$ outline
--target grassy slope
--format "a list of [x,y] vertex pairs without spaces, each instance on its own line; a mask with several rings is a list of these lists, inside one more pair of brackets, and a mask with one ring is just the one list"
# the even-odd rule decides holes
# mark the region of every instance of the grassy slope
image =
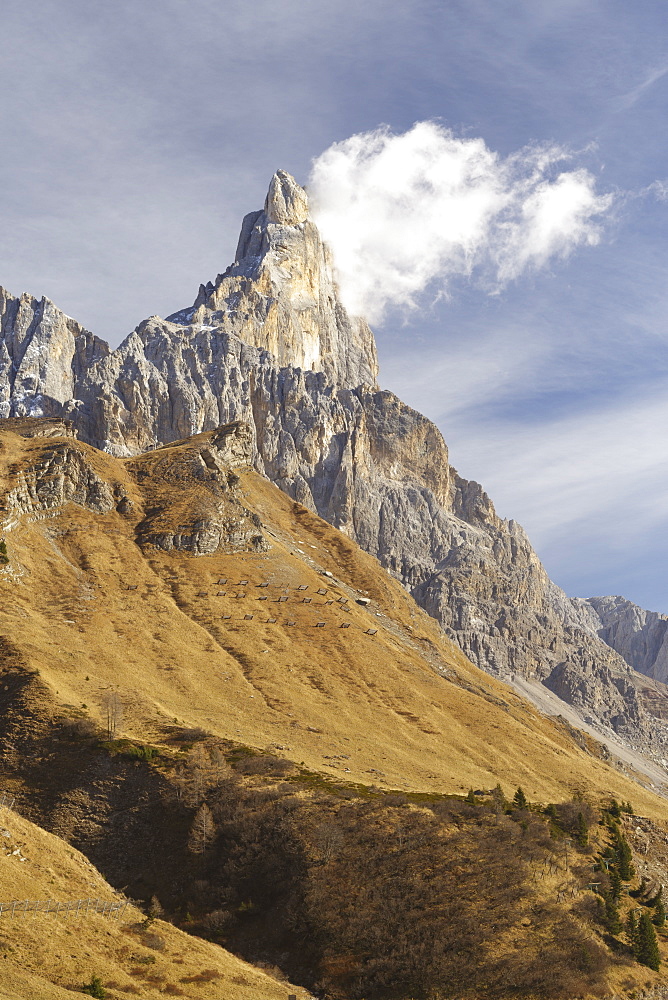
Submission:
[[[165,943],[161,950],[145,946],[140,934],[131,932],[144,915],[130,906],[118,920],[91,915],[87,919],[40,914],[23,917],[2,916],[0,926],[0,999],[5,1000],[64,1000],[73,996],[71,990],[90,981],[92,975],[98,975],[104,983],[117,983],[108,996],[115,998],[139,993],[146,998],[164,997],[166,985],[172,988],[167,995],[228,1000],[286,1000],[290,992],[304,998],[304,991],[275,980],[214,945],[185,934],[166,922],[156,921],[150,930]],[[0,811],[0,900],[75,900],[81,898],[115,899],[115,893],[83,855],[60,840],[5,808]],[[182,983],[183,978],[195,977],[206,971],[210,973],[210,982]],[[4,852],[20,845],[25,861]],[[145,977],[154,976],[162,981],[151,984]]]
[[[38,671],[57,703],[101,719],[100,702],[106,690],[119,690],[124,703],[124,733],[159,742],[172,724],[204,727],[212,733],[258,747],[279,745],[281,754],[314,769],[382,787],[454,792],[501,783],[508,792],[520,783],[533,801],[566,797],[575,785],[634,801],[638,810],[657,819],[668,816],[668,805],[579,748],[558,724],[541,716],[506,687],[473,667],[407,593],[351,541],[249,469],[240,473],[244,502],[271,531],[269,552],[201,556],[150,549],[143,553],[135,542],[135,530],[146,500],[124,463],[77,442],[99,476],[121,484],[137,505],[134,515],[96,514],[72,503],[43,515],[25,515],[7,537],[12,569],[1,576],[0,632],[12,640],[30,669]],[[53,442],[4,434],[1,476],[11,485],[18,467],[30,467]],[[179,454],[179,445],[144,457],[148,466],[168,451]],[[353,603],[359,591],[373,600],[368,610]],[[313,603],[304,605],[298,586],[306,584]],[[185,483],[177,498],[181,509],[189,487]],[[242,589],[248,595],[242,601],[228,596]],[[219,576],[230,578],[226,588],[215,586]],[[334,573],[337,583],[321,576],[321,569]],[[201,489],[195,485],[192,493],[201,507]],[[250,582],[245,588],[229,587],[243,578]],[[338,603],[339,595],[350,598],[347,610]],[[290,595],[287,603],[274,603],[283,592]],[[369,626],[379,630],[373,638],[363,633]]]

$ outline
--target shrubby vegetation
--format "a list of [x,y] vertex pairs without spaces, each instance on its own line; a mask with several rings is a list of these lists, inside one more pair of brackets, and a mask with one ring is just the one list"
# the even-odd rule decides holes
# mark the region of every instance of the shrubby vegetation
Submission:
[[185,892],[163,903],[187,929],[205,935],[250,959],[281,968],[292,979],[328,996],[383,1000],[403,995],[417,998],[526,995],[572,998],[595,986],[613,959],[591,924],[603,929],[596,904],[587,912],[571,911],[539,892],[534,872],[548,859],[563,865],[563,847],[572,832],[571,865],[590,871],[589,830],[598,817],[585,801],[557,805],[548,815],[528,802],[521,788],[508,800],[500,787],[485,795],[470,794],[464,799],[358,790],[321,781],[265,754],[236,752],[222,759],[220,753],[198,743],[172,777],[178,792],[178,807],[189,815],[186,839],[191,869]]

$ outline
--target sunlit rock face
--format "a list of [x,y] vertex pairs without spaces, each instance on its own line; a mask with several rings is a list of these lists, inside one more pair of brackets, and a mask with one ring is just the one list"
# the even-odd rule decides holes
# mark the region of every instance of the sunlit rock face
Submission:
[[79,384],[85,380],[91,365],[109,355],[109,347],[60,310],[48,298],[36,299],[26,293],[16,298],[0,286],[0,417],[61,416],[76,395]]
[[244,457],[295,500],[313,510],[356,540],[408,588],[476,664],[498,675],[536,677],[564,699],[617,730],[639,733],[647,730],[628,663],[604,641],[594,613],[571,600],[550,581],[519,524],[498,518],[492,503],[478,484],[462,480],[449,465],[447,448],[437,427],[378,385],[374,335],[362,319],[349,316],[339,301],[331,257],[309,215],[307,195],[288,174],[280,170],[272,179],[264,208],[244,218],[235,262],[213,281],[201,287],[193,305],[166,318],[149,317],[114,352],[46,301],[2,294],[0,413],[5,416],[35,415],[69,419],[81,440],[125,457],[237,421],[248,428]]

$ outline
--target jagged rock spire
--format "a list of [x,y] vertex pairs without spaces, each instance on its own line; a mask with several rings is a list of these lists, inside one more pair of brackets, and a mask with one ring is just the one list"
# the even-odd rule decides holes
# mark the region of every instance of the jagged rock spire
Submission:
[[264,211],[268,222],[283,225],[296,225],[305,221],[308,216],[308,199],[305,191],[290,174],[283,170],[278,170],[272,178],[265,202]]

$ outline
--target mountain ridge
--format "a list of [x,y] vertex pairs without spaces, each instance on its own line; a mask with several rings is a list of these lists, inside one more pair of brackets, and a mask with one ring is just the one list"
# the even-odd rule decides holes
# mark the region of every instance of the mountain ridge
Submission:
[[377,363],[373,336],[364,321],[349,317],[338,300],[331,258],[308,214],[306,195],[289,175],[279,171],[272,180],[264,209],[246,216],[239,241],[238,260],[199,292],[192,307],[164,319],[149,317],[113,353],[51,306],[3,295],[2,348],[8,386],[0,410],[5,416],[60,416],[71,420],[81,439],[114,454],[130,456],[238,420],[250,428],[252,465],[291,497],[353,538],[398,579],[474,662],[499,678],[534,677],[582,713],[591,714],[604,729],[624,734],[652,753],[668,742],[668,734],[653,705],[645,703],[628,662],[600,638],[590,610],[567,597],[548,577],[521,526],[499,518],[482,486],[462,479],[450,465],[444,437],[430,421],[376,385]]

